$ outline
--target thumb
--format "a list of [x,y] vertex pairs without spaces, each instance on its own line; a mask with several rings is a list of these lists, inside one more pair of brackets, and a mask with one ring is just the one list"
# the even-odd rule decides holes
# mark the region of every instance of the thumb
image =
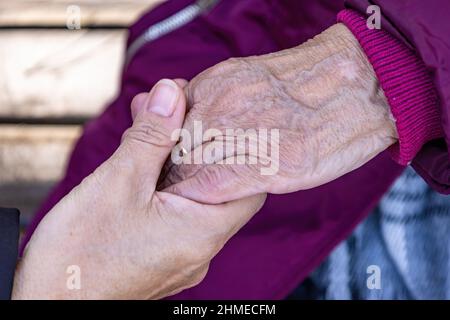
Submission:
[[163,79],[158,82],[148,94],[140,94],[134,98],[131,107],[133,114],[133,125],[123,134],[122,141],[117,153],[121,158],[125,157],[128,161],[132,163],[134,169],[141,175],[145,175],[146,183],[151,185],[154,189],[163,165],[179,137],[179,130],[182,126],[185,114],[186,103],[183,90],[173,80]]

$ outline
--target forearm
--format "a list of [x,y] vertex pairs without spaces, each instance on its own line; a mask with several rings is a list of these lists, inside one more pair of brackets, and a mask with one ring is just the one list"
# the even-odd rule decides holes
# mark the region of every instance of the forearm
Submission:
[[[87,290],[79,290],[70,287],[71,284],[70,279],[75,279],[78,274],[73,275],[69,267],[75,263],[69,259],[77,252],[82,252],[87,248],[89,248],[88,244],[74,248],[70,248],[70,243],[52,242],[52,235],[58,232],[58,228],[46,228],[45,224],[38,226],[38,231],[33,237],[26,248],[21,259],[18,264],[15,273],[12,294],[12,299],[17,300],[40,299],[38,300],[59,299],[81,299]],[[64,217],[65,212],[58,212],[58,206],[49,212],[49,214],[57,214]],[[83,289],[88,285],[87,281],[83,281]],[[77,259],[76,264],[81,265],[80,259]],[[62,222],[59,227],[63,228],[65,227]]]

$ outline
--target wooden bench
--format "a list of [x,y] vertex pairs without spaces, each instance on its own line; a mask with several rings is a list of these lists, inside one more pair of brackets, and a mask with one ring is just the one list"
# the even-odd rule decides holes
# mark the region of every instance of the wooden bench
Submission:
[[[75,2],[68,0],[16,0],[0,2],[0,206],[18,207],[22,212],[23,225],[27,224],[31,216],[50,189],[63,173],[68,154],[81,131],[82,123],[97,115],[117,91],[120,69],[123,63],[127,27],[143,13],[162,0],[76,0],[77,7],[69,7]],[[73,29],[75,21],[80,23],[80,29]],[[81,15],[74,18],[77,9]]]

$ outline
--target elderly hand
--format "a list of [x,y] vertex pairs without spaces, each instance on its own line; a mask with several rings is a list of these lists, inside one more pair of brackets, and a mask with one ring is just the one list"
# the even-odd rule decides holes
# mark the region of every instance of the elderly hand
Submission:
[[[218,203],[263,192],[286,193],[314,187],[335,179],[361,166],[396,141],[397,135],[394,121],[387,102],[371,66],[355,38],[343,24],[337,24],[311,40],[298,47],[267,55],[227,60],[201,73],[190,82],[185,89],[191,109],[186,118],[184,127],[193,138],[182,140],[175,150],[181,158],[173,161],[182,165],[167,164],[167,172],[161,187],[188,198],[207,203]],[[227,132],[226,128],[254,129],[258,134],[258,138],[236,139],[243,133]],[[205,134],[199,138],[196,128],[202,127]],[[258,146],[258,153],[250,152],[254,146]],[[266,128],[269,134],[259,136]],[[237,163],[237,157],[241,155],[241,164]],[[242,156],[247,156],[246,161],[242,161]]]
[[264,200],[263,195],[218,205],[205,205],[165,192],[156,192],[155,187],[162,167],[176,141],[171,140],[172,131],[181,127],[185,114],[185,98],[182,90],[174,81],[162,80],[147,94],[138,95],[132,102],[134,124],[124,135],[122,143],[113,156],[56,205],[40,224],[28,245],[16,273],[13,294],[13,298],[49,299],[53,298],[122,299],[138,299],[159,298],[176,293],[185,288],[195,285],[204,277],[211,259],[219,251],[226,241],[258,211]]

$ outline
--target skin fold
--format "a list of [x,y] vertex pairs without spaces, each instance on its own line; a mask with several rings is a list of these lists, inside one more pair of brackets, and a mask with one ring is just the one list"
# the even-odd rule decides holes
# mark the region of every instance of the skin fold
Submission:
[[[212,163],[182,164],[167,163],[159,188],[204,203],[220,203],[263,192],[276,193],[286,193],[315,187],[335,179],[361,166],[397,141],[396,127],[386,99],[373,70],[357,40],[343,24],[337,24],[300,46],[267,55],[229,59],[203,72],[190,81],[185,90],[190,110],[183,127],[194,135],[194,121],[201,121],[203,130],[214,128],[222,132],[210,140],[182,141],[177,145],[178,150],[186,151],[184,157],[194,158],[193,154],[200,145],[238,143],[234,137],[227,136],[225,128],[260,129],[279,129],[279,169],[274,175],[262,175],[260,170],[264,163],[264,158],[254,164],[224,164],[224,159],[246,154],[249,148],[241,148],[242,154],[236,152],[213,155]],[[269,150],[271,142],[268,138]]]

